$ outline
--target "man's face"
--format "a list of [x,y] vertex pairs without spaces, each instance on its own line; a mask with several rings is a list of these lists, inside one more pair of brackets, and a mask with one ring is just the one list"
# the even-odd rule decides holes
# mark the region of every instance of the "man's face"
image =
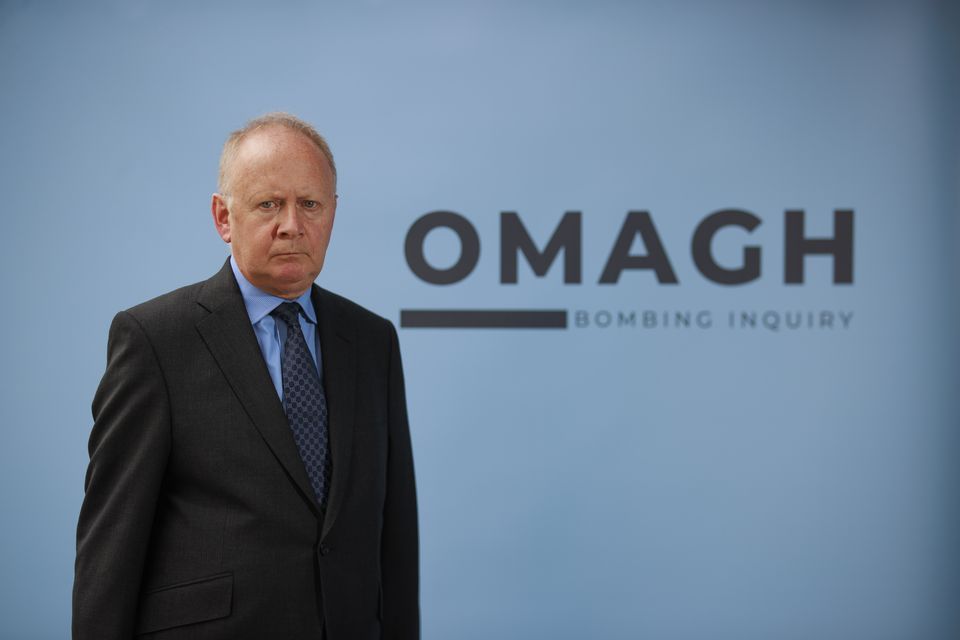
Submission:
[[291,300],[308,290],[322,268],[333,225],[336,207],[336,197],[333,173],[326,159],[317,147],[304,135],[281,126],[273,126],[249,134],[241,143],[229,167],[226,182],[227,194],[213,194],[212,209],[215,224],[222,239],[231,244],[233,256],[241,272],[256,288]]

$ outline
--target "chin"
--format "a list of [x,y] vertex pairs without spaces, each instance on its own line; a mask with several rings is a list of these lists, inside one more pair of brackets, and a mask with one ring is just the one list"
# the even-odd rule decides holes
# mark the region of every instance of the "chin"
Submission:
[[276,284],[276,288],[284,291],[295,292],[300,292],[309,288],[319,273],[305,268],[296,268],[294,269],[281,269],[278,273],[274,274],[273,280]]

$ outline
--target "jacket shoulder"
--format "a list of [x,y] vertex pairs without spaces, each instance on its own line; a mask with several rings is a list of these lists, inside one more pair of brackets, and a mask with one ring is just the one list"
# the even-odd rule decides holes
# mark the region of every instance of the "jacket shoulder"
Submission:
[[124,311],[143,323],[172,314],[181,313],[194,307],[200,290],[205,285],[203,281],[181,287],[128,308]]
[[361,332],[366,329],[379,332],[393,330],[393,323],[389,320],[364,307],[348,298],[318,286],[316,286],[319,296],[321,308],[318,312],[323,313],[330,311],[337,311],[345,318],[349,319]]

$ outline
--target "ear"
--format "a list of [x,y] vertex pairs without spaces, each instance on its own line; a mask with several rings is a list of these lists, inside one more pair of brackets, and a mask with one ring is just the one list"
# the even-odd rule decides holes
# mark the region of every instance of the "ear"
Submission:
[[211,200],[211,211],[215,226],[220,237],[227,243],[231,243],[231,231],[229,211],[226,199],[222,194],[214,193]]
[[332,230],[335,219],[338,201],[339,196],[336,194],[334,194],[333,202],[329,212],[329,217],[330,219],[328,232],[332,234]]

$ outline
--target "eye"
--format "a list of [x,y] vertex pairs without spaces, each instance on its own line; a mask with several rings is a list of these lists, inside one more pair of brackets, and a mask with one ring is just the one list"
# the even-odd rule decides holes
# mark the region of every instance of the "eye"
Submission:
[[302,200],[302,205],[305,209],[312,210],[319,209],[320,203],[314,200],[308,200]]
[[277,201],[270,200],[259,203],[258,208],[262,210],[272,210],[277,208]]

